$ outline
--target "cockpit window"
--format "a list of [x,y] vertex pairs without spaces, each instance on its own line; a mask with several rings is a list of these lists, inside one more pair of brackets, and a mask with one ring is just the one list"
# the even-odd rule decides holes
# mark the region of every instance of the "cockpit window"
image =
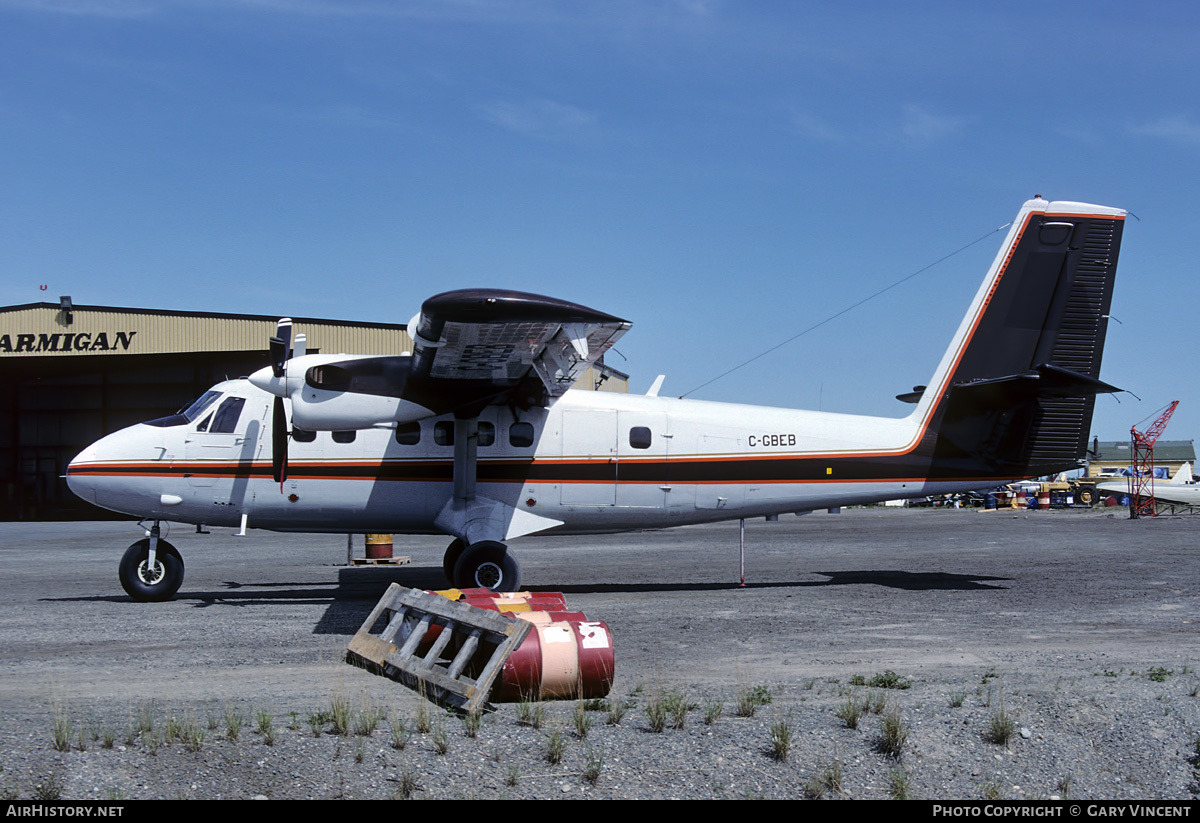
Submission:
[[224,401],[215,413],[209,431],[216,433],[231,433],[235,431],[242,410],[245,402],[245,398],[237,397],[231,397]]
[[180,412],[189,422],[197,419],[201,414],[205,410],[221,396],[221,392],[212,390],[209,390],[196,400],[188,407]]
[[[147,421],[147,425],[162,427],[185,425],[198,419],[221,395],[221,391],[209,390],[189,406],[173,415]],[[206,429],[197,427],[202,431]]]

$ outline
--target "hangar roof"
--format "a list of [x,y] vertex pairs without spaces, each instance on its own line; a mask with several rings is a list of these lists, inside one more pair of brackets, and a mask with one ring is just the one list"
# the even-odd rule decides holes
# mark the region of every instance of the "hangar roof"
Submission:
[[[265,352],[279,317],[273,316],[85,305],[74,304],[65,310],[60,303],[42,302],[0,307],[0,362],[29,358],[77,358],[110,355],[147,355],[228,352]],[[387,324],[300,317],[293,317],[293,334],[305,334],[308,352],[388,355],[413,351],[406,324]],[[628,375],[599,362],[582,375],[576,386],[621,392],[628,391]]]
[[[167,353],[265,350],[279,318],[273,316],[80,305],[65,310],[57,303],[44,302],[0,307],[0,357],[54,357],[111,354],[158,354]],[[294,317],[295,331],[306,335],[309,351],[388,354],[411,350],[412,344],[404,324],[386,324]]]
[[[1194,440],[1158,440],[1154,446],[1154,457],[1156,462],[1172,462],[1195,461]],[[1129,439],[1122,441],[1099,441],[1097,453],[1088,452],[1089,459],[1096,462],[1118,462],[1129,463],[1131,456],[1131,447]]]

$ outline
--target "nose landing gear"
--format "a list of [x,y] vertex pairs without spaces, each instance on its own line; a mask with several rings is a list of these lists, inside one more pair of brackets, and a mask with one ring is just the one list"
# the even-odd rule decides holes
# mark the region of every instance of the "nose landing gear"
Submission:
[[122,587],[133,600],[143,602],[158,602],[170,599],[181,586],[184,576],[184,564],[180,554],[173,545],[160,538],[159,522],[155,521],[149,531],[149,536],[133,543],[123,555],[119,568],[119,576]]

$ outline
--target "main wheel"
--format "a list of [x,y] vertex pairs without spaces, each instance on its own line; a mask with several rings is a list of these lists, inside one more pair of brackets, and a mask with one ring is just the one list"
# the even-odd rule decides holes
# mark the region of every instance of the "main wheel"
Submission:
[[184,576],[184,564],[178,551],[169,543],[162,539],[158,540],[155,563],[152,568],[149,563],[149,538],[143,538],[130,546],[125,553],[119,567],[119,576],[123,589],[134,600],[144,602],[158,602],[170,599],[182,584]]
[[499,592],[518,591],[520,586],[520,567],[514,556],[508,552],[504,544],[494,541],[482,541],[467,547],[457,562],[453,578],[457,588],[471,588],[480,587]]
[[466,544],[460,539],[456,538],[451,543],[446,550],[443,560],[443,571],[448,582],[453,586],[455,579],[455,570],[457,562],[466,548]]

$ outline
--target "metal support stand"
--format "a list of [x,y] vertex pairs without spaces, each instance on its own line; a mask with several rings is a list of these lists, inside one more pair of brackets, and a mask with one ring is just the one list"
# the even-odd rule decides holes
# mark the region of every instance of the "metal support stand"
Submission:
[[739,520],[740,526],[740,587],[745,587],[745,518]]
[[456,418],[454,422],[453,489],[454,496],[457,501],[468,502],[474,499],[476,495],[477,456],[478,444],[478,417]]

